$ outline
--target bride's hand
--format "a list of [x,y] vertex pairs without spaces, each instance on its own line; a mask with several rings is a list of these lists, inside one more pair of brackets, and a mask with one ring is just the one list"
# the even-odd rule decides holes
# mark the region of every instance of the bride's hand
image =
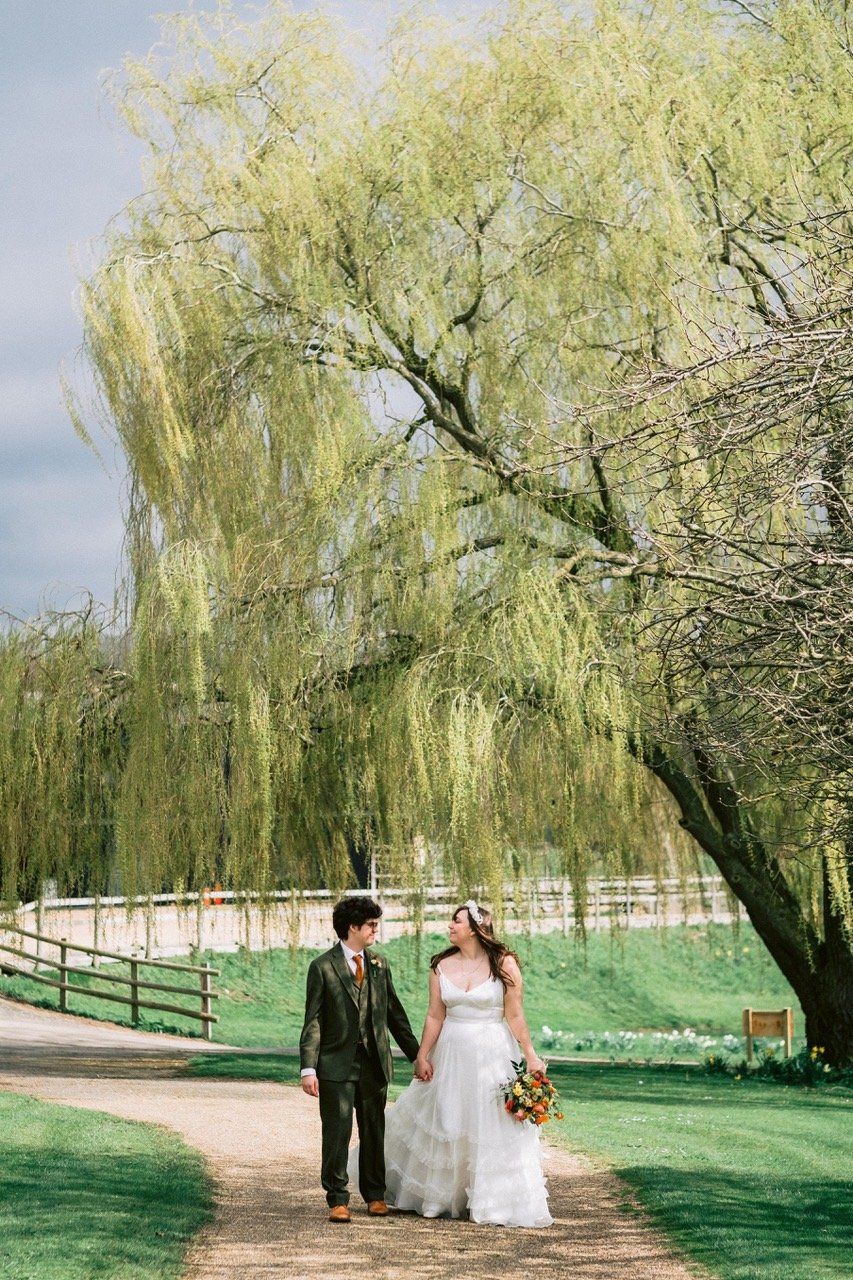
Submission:
[[534,1053],[528,1057],[527,1062],[528,1070],[533,1073],[538,1072],[546,1075],[546,1064],[539,1056]]
[[419,1055],[414,1062],[413,1075],[422,1082],[427,1082],[431,1080],[433,1075],[433,1068],[428,1059]]

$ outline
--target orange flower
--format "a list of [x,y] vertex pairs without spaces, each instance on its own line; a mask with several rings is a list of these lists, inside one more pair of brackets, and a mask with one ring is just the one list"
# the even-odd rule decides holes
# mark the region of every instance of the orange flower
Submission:
[[506,1111],[522,1123],[526,1121],[540,1125],[557,1115],[556,1110],[559,1094],[548,1077],[545,1070],[533,1071],[525,1070],[522,1064],[512,1063],[516,1071],[515,1079],[506,1082],[503,1088]]

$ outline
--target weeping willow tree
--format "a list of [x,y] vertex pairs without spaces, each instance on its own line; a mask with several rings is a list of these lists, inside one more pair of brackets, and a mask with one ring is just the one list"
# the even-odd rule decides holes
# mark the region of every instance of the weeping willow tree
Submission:
[[[378,850],[385,873],[416,888],[424,846],[439,848],[450,877],[498,897],[505,879],[530,869],[546,837],[579,894],[591,869],[660,871],[704,852],[714,860],[803,1002],[809,1039],[843,1062],[853,1057],[849,871],[836,817],[845,794],[821,792],[816,759],[767,749],[782,718],[751,675],[742,688],[753,729],[737,728],[727,685],[689,645],[703,611],[698,586],[726,582],[734,599],[744,563],[721,550],[720,529],[747,541],[766,493],[731,478],[757,479],[766,442],[781,457],[798,422],[782,413],[727,445],[732,402],[697,391],[691,372],[715,362],[722,387],[738,383],[718,349],[762,343],[783,323],[821,314],[813,260],[830,225],[836,244],[848,204],[851,54],[841,6],[821,2],[570,6],[529,0],[447,28],[420,15],[396,26],[378,55],[347,56],[348,39],[329,20],[269,2],[257,24],[242,26],[229,8],[173,22],[167,52],[128,66],[118,94],[129,126],[148,143],[147,192],[109,233],[102,265],[84,287],[86,342],[104,418],[128,457],[129,636],[121,659],[63,657],[78,673],[52,711],[44,692],[51,662],[24,670],[20,639],[10,640],[2,679],[19,734],[39,725],[34,758],[76,761],[114,724],[109,791],[115,851],[129,891],[220,877],[247,888],[349,882],[354,850]],[[77,764],[50,771],[58,812]],[[824,515],[813,502],[800,523],[807,533]],[[737,405],[761,400],[758,375]],[[14,875],[33,854],[22,834]],[[758,671],[754,648],[736,669]]]
[[[217,22],[179,22],[168,64],[129,67],[122,105],[131,124],[150,141],[152,199],[135,205],[86,292],[87,343],[107,418],[126,450],[133,484],[127,537],[134,586],[130,750],[118,800],[120,846],[134,834],[155,880],[183,859],[195,878],[216,862],[230,881],[343,884],[355,849],[380,849],[387,874],[414,883],[413,846],[438,843],[455,878],[498,895],[507,873],[522,871],[546,832],[580,891],[590,865],[637,869],[636,824],[661,804],[631,761],[627,738],[638,726],[616,662],[605,661],[597,608],[558,566],[598,521],[597,503],[541,468],[554,443],[548,398],[606,375],[613,361],[600,342],[621,310],[656,306],[653,262],[666,250],[664,225],[639,262],[631,220],[609,229],[608,214],[626,194],[643,156],[619,159],[622,144],[597,118],[604,98],[627,125],[611,70],[630,34],[616,21],[580,41],[557,10],[524,8],[530,34],[519,43],[508,11],[477,32],[395,31],[376,80],[344,60],[328,22],[270,6],[260,28],[240,29],[226,9]],[[547,203],[568,161],[578,184],[576,216]],[[583,70],[585,87],[567,97],[561,79],[570,62]],[[649,842],[648,867],[664,868],[673,840]],[[595,316],[585,296],[600,289],[607,306]],[[424,60],[440,71],[425,91]]]
[[60,619],[48,629],[35,625],[0,636],[0,812],[2,816],[3,850],[0,862],[0,903],[39,897],[46,881],[55,881],[70,892],[100,892],[110,881],[115,862],[114,819],[114,787],[125,765],[126,741],[119,708],[124,700],[126,681],[116,647],[104,641],[102,620],[91,610]]

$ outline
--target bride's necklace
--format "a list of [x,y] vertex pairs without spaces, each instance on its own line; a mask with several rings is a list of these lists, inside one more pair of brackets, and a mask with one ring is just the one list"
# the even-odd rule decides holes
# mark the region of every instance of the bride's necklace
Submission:
[[484,952],[477,960],[476,963],[468,963],[467,968],[465,961],[460,959],[460,973],[465,992],[468,992],[471,988],[471,979],[478,973],[487,957]]

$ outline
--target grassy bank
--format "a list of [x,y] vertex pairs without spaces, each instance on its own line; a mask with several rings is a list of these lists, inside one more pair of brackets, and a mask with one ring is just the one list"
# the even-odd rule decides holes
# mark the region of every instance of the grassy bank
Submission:
[[[677,928],[593,934],[585,947],[556,935],[515,939],[525,974],[525,1004],[529,1022],[541,1047],[567,1053],[582,1051],[587,1033],[595,1033],[589,1052],[602,1053],[600,1033],[687,1028],[719,1034],[739,1032],[742,1007],[798,1007],[795,997],[752,930],[719,925],[700,928]],[[215,1005],[221,1019],[214,1032],[217,1041],[242,1046],[295,1045],[301,1027],[306,969],[316,951],[282,952],[210,956],[223,975],[215,983],[223,997]],[[426,968],[429,956],[445,944],[443,936],[427,936],[421,939],[400,938],[378,948],[391,959],[395,982],[417,1032],[425,1012]],[[0,990],[56,1007],[56,993],[20,979],[0,979]],[[73,995],[70,1009],[101,1018],[128,1020],[125,1008]],[[141,1025],[190,1033],[198,1031],[198,1025],[152,1013]],[[649,1057],[647,1042],[616,1056]],[[544,1025],[564,1037],[549,1045],[541,1030]]]
[[30,1098],[0,1093],[0,1123],[3,1157],[0,1167],[0,1279],[8,1280],[172,1280],[183,1274],[183,1258],[188,1242],[211,1214],[211,1196],[200,1155],[161,1129],[117,1119],[107,1115],[41,1103]]

